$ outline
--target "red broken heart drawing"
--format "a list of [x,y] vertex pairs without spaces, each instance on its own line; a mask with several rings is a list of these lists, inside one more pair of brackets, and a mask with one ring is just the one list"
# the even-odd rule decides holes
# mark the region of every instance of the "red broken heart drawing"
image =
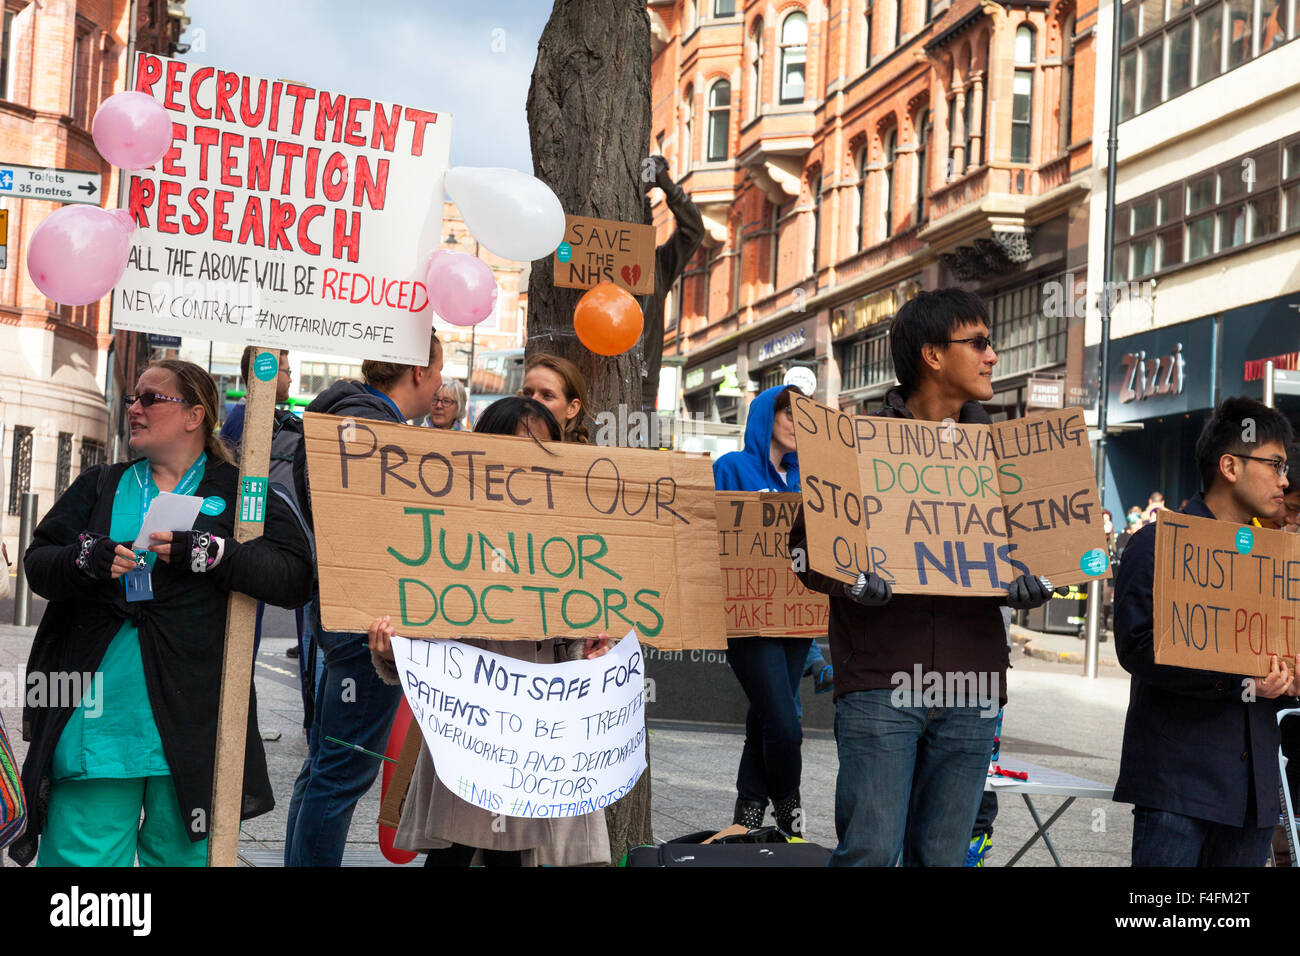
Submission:
[[623,266],[621,270],[621,275],[625,283],[629,286],[635,286],[639,280],[641,273],[641,268],[639,264],[631,266]]

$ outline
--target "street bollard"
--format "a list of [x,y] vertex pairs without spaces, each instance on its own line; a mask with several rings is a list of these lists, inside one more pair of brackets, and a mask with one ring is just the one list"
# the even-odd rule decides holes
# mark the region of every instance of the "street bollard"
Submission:
[[22,495],[19,546],[16,558],[17,568],[17,579],[14,597],[13,624],[19,626],[28,626],[30,614],[31,592],[26,577],[23,557],[32,540],[36,521],[38,494],[28,492]]

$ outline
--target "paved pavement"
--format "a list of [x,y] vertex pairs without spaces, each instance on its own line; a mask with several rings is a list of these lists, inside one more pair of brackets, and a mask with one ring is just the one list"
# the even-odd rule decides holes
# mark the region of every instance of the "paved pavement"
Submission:
[[[1082,665],[1027,656],[1019,642],[1015,646],[1003,732],[1002,766],[1015,767],[1017,758],[1112,785],[1116,776],[1128,690],[1127,676],[1119,667],[1103,666],[1096,680],[1082,678]],[[735,715],[736,724],[683,724],[656,719],[654,703],[648,705],[654,832],[660,840],[729,823],[734,799],[734,774],[742,743],[741,712]],[[240,851],[255,866],[280,864],[289,795],[306,753],[296,662],[284,656],[293,639],[292,614],[269,608],[256,673],[261,728],[280,737],[265,744],[277,805],[274,811],[243,824]],[[1051,829],[1054,841],[1067,866],[1127,866],[1131,832],[1131,809],[1105,800],[1079,799]],[[837,761],[834,741],[827,731],[808,731],[804,742],[802,788],[810,840],[834,846],[833,804]],[[18,736],[24,669],[33,630],[0,623],[0,707],[12,736]],[[1021,798],[1003,793],[989,863],[1004,864],[1036,828]],[[382,863],[375,833],[380,791],[377,785],[361,800],[353,821],[345,863],[361,865]],[[1081,641],[1022,632],[1030,647],[1045,653],[1056,647],[1082,649]],[[1040,841],[1017,865],[1053,865]],[[1045,796],[1035,802],[1044,820],[1063,800]],[[0,621],[11,621],[10,604],[0,602]],[[21,760],[26,745],[14,740]],[[32,622],[39,621],[39,603],[33,609]]]

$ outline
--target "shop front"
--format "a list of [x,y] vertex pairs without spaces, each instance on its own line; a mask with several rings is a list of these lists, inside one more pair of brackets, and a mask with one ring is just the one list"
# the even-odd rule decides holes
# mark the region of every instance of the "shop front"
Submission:
[[1257,399],[1263,398],[1266,364],[1271,359],[1275,369],[1283,373],[1274,378],[1274,404],[1300,429],[1300,383],[1295,382],[1300,368],[1300,292],[1226,312],[1223,316],[1223,341],[1219,350],[1220,360],[1219,372],[1222,396],[1242,395]]
[[716,455],[741,448],[740,414],[744,392],[739,377],[737,349],[732,350],[685,367],[683,377],[683,419],[675,424],[673,448],[686,451],[703,451]]
[[[816,329],[814,317],[808,317],[748,343],[748,379],[757,383],[757,391],[784,384],[790,371],[795,368],[806,368],[816,380],[815,398],[821,401],[825,399],[825,381],[816,354]],[[798,372],[795,378],[808,378]]]
[[843,411],[855,414],[865,414],[877,409],[883,396],[896,382],[890,346],[889,327],[897,311],[921,289],[919,278],[913,277],[894,286],[876,291],[832,309],[831,333],[834,351],[840,372],[839,405]]

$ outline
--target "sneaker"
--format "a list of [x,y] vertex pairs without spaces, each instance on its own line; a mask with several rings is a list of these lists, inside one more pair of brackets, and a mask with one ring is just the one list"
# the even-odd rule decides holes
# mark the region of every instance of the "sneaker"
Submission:
[[991,837],[987,834],[981,834],[971,840],[969,845],[965,863],[965,867],[983,867],[985,858],[991,846]]
[[815,694],[823,694],[829,692],[833,689],[833,667],[830,665],[824,665],[818,674],[815,681]]

